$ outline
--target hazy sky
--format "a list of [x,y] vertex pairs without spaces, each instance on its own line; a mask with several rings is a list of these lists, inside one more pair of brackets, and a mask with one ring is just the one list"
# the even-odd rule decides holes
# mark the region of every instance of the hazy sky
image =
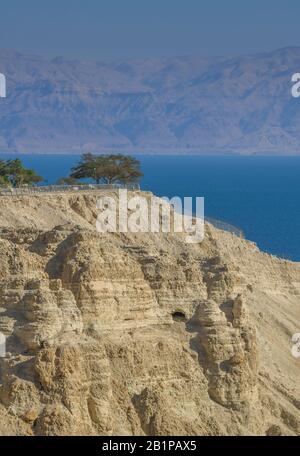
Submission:
[[0,0],[0,47],[49,56],[63,55],[72,57],[101,59],[106,58],[164,56],[190,54],[217,55],[232,55],[263,51],[291,45],[300,45],[300,0],[294,0]]

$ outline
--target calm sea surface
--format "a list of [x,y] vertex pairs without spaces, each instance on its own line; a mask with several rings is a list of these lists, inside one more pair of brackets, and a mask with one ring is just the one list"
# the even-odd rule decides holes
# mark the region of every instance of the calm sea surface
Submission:
[[[160,196],[205,196],[205,215],[233,224],[242,229],[246,238],[255,241],[262,250],[296,261],[300,261],[300,157],[254,157],[160,156],[139,156],[145,176],[141,183],[142,189],[150,190]],[[50,183],[55,183],[59,177],[67,176],[71,167],[78,162],[80,156],[70,155],[22,155],[21,158],[26,166],[33,168]],[[14,158],[10,155],[1,155],[1,158]]]

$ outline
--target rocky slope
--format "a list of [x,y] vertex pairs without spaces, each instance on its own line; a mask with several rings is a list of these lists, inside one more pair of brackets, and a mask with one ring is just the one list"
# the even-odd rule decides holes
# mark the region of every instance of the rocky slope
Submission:
[[249,153],[299,154],[300,142],[299,124],[300,120],[300,101],[291,96],[291,76],[300,70],[300,47],[290,47],[261,54],[222,58],[204,58],[194,56],[108,62],[83,61],[60,58],[48,60],[38,56],[26,55],[11,51],[0,51],[0,71],[7,77],[7,98],[0,100],[0,151],[43,152],[79,152],[88,150],[102,152],[113,149],[130,152],[199,153]]
[[300,434],[300,361],[291,355],[291,336],[300,330],[300,265],[275,258],[260,252],[254,244],[206,225],[205,240],[200,244],[186,244],[182,234],[100,234],[95,231],[97,193],[71,194],[0,198],[0,331],[7,337],[7,356],[0,359],[0,434],[51,435],[80,434],[233,435]]

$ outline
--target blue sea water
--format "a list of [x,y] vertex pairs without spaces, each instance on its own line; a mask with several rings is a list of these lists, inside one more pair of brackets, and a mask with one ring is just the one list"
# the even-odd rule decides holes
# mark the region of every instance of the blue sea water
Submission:
[[[142,189],[149,190],[160,196],[194,196],[205,196],[205,215],[234,225],[243,230],[246,238],[256,242],[262,250],[296,261],[300,260],[300,157],[270,157],[202,156],[149,156],[139,156],[142,169],[145,175],[141,183]],[[79,156],[71,155],[22,155],[21,158],[26,166],[33,168],[50,183],[55,183],[59,177],[67,176],[71,167],[78,162]],[[1,158],[8,157],[2,154]]]

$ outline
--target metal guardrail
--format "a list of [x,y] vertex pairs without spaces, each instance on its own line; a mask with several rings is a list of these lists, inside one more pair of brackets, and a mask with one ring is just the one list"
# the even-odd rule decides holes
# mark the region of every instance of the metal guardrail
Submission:
[[16,196],[36,194],[52,193],[71,192],[89,191],[122,189],[135,190],[139,190],[140,186],[137,184],[128,184],[124,185],[118,184],[82,184],[78,185],[60,185],[40,186],[34,187],[4,188],[0,189],[0,196]]
[[235,227],[235,226],[219,220],[213,218],[207,217],[205,217],[205,221],[206,221],[211,224],[215,227],[221,230],[229,232],[241,238],[243,238],[245,237],[243,231],[239,228]]

